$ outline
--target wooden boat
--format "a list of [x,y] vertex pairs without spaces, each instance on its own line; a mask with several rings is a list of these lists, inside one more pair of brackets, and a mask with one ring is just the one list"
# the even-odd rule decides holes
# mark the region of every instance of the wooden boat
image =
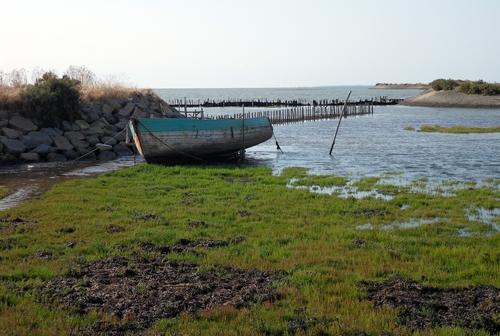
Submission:
[[164,162],[184,160],[212,159],[216,158],[234,156],[244,149],[251,147],[266,141],[272,137],[273,131],[269,118],[265,117],[238,119],[205,119],[183,118],[142,118],[132,119],[129,124],[131,135],[137,149],[147,162]]

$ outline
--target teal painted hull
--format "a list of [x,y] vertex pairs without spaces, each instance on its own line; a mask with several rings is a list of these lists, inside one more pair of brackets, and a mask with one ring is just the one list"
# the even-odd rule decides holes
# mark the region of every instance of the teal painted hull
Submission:
[[223,119],[215,120],[207,119],[171,118],[142,118],[130,121],[130,126],[134,141],[138,150],[147,161],[154,162],[162,161],[166,162],[181,159],[212,158],[233,155],[242,150],[266,141],[272,137],[272,128],[269,118],[261,118],[237,119]]

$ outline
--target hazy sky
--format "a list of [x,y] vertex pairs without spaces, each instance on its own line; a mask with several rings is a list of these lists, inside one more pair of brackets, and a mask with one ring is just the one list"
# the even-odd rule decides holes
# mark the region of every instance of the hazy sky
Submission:
[[14,0],[0,0],[0,70],[41,67],[61,71],[71,65],[84,65],[100,75],[109,74],[119,75],[133,84],[144,87],[253,87],[370,84],[377,82],[425,82],[440,77],[479,79],[500,82],[500,1],[496,0],[286,0]]

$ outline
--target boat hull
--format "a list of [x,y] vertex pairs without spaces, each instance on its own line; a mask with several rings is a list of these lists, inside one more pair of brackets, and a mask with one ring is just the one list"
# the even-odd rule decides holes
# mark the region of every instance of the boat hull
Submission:
[[269,118],[232,119],[206,120],[181,118],[140,118],[131,120],[130,127],[136,147],[141,155],[149,162],[164,162],[182,160],[191,160],[199,158],[211,158],[233,156],[243,149],[251,147],[266,141],[272,137],[273,131]]

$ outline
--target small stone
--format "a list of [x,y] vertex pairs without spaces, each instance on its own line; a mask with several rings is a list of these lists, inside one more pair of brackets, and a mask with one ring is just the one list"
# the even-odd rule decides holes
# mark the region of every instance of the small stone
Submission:
[[5,127],[3,128],[2,129],[2,133],[7,137],[12,139],[16,139],[20,137],[22,134],[23,133],[19,131],[11,128]]
[[30,120],[25,118],[18,115],[13,117],[9,120],[9,125],[13,128],[17,129],[24,132],[36,131],[39,128]]
[[20,159],[24,161],[31,162],[36,162],[40,160],[39,154],[31,152],[27,152],[29,153],[21,153],[20,155]]

